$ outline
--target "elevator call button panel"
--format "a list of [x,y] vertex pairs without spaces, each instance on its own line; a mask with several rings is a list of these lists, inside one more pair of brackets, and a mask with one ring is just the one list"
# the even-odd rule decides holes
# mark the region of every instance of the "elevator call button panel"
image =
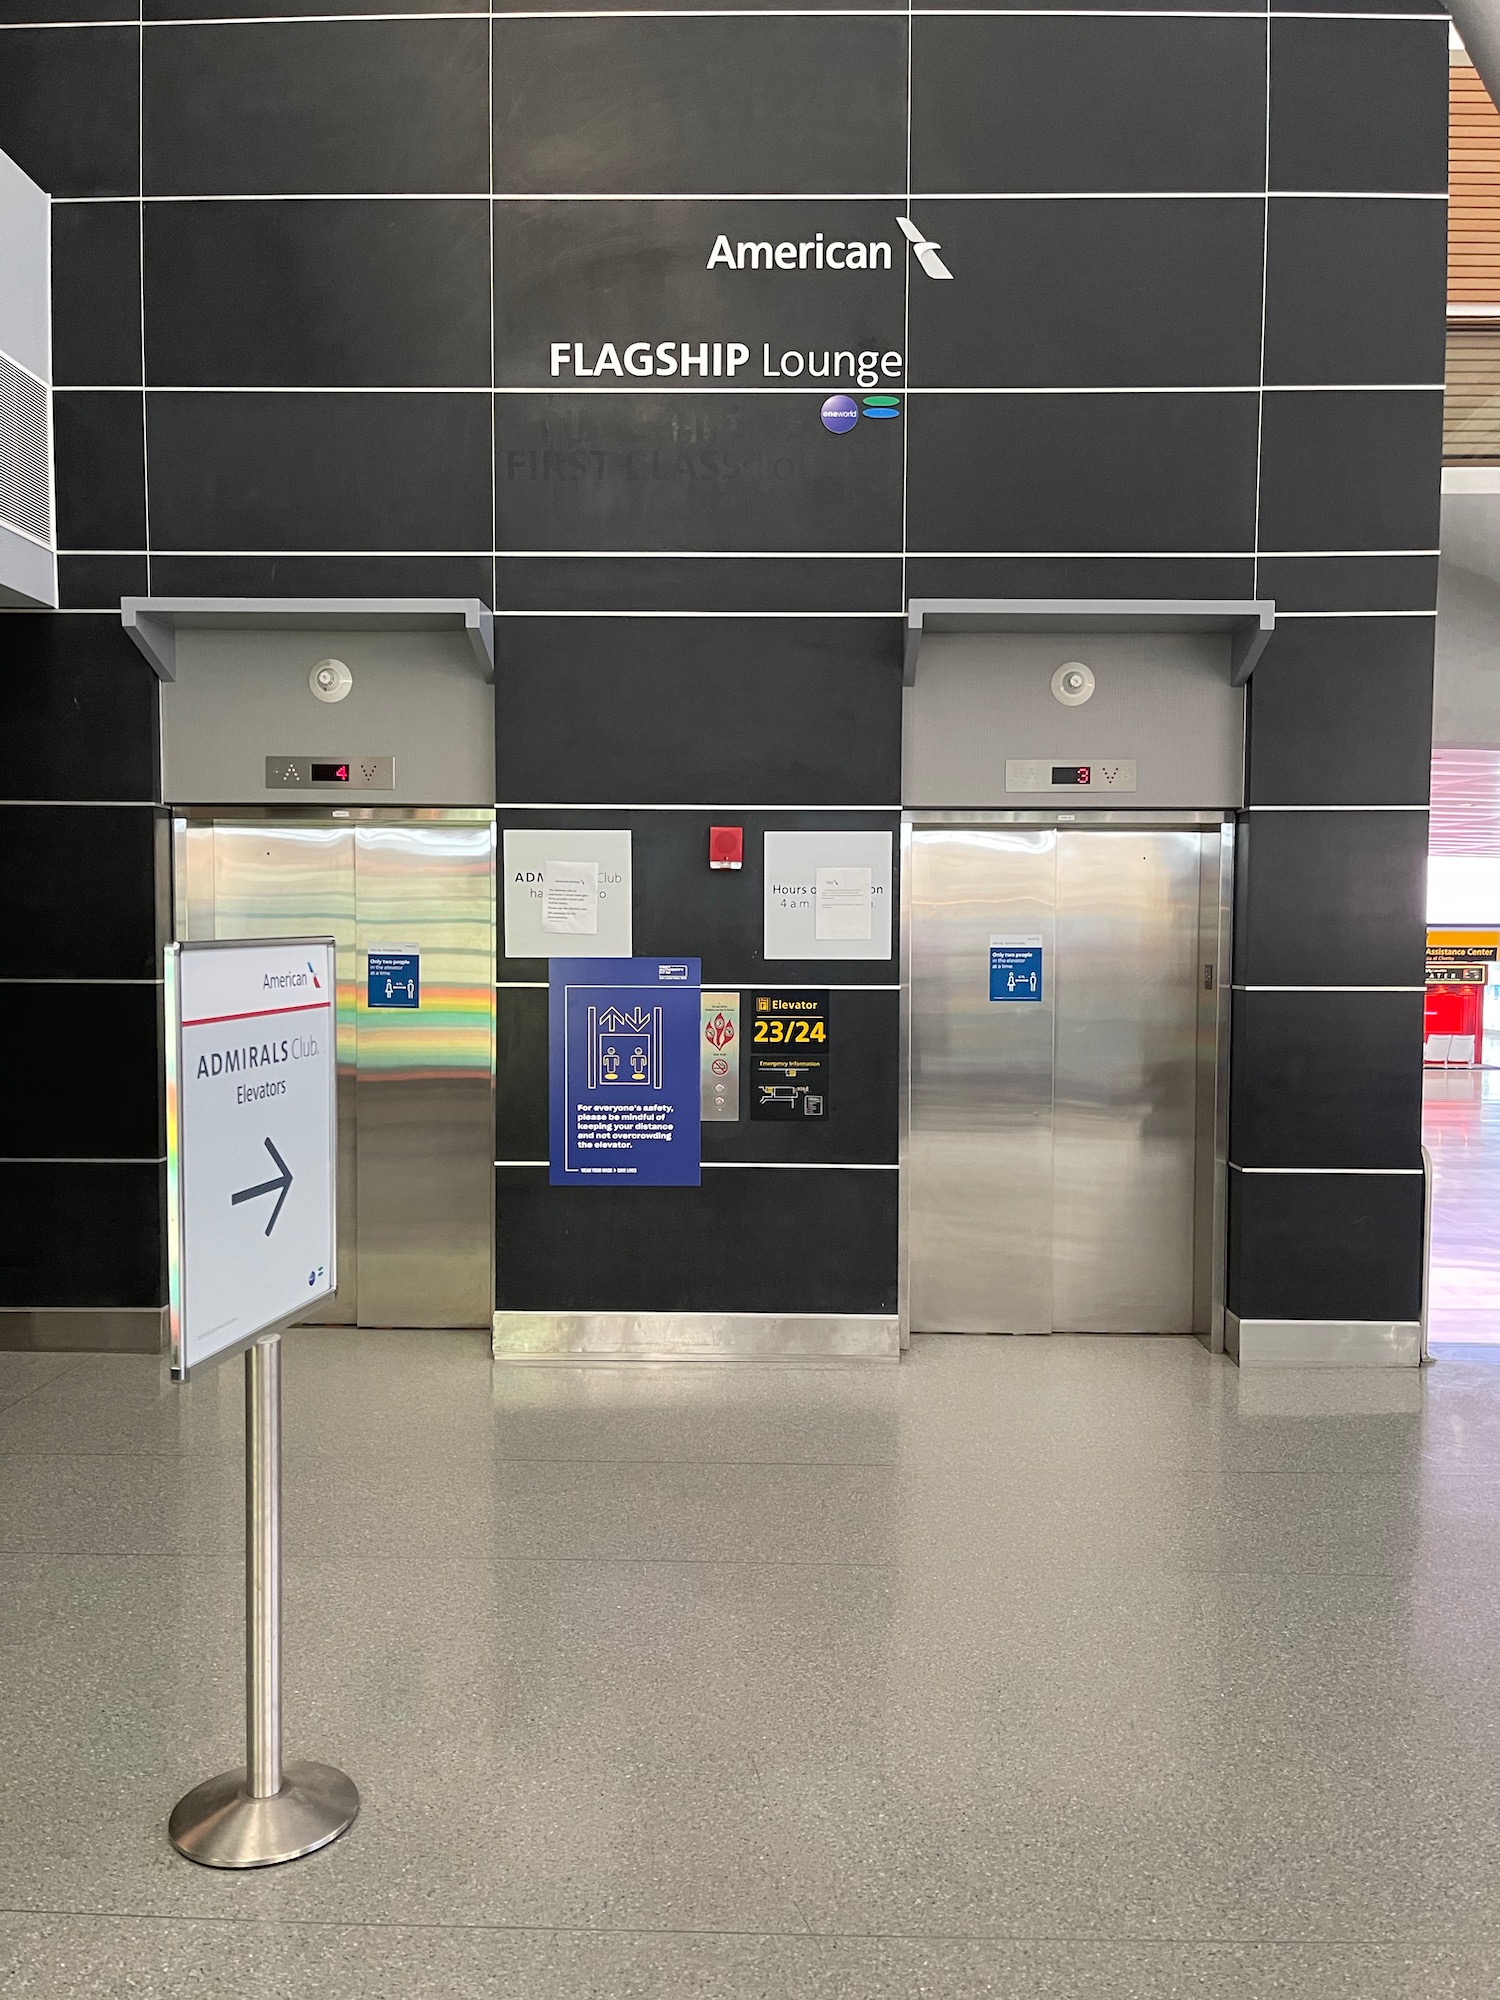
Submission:
[[390,756],[373,756],[346,758],[326,757],[268,756],[265,761],[265,784],[268,789],[303,788],[329,788],[388,791],[395,788],[394,758]]
[[1112,758],[1086,763],[1048,759],[1007,760],[1005,766],[1005,788],[1008,793],[1076,793],[1082,790],[1097,792],[1133,793],[1138,785],[1136,760]]

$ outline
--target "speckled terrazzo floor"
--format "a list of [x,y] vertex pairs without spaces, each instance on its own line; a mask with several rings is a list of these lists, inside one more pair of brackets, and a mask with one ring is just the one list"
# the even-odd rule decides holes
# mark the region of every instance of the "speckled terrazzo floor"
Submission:
[[920,1339],[900,1369],[493,1369],[480,1336],[308,1332],[287,1341],[288,1751],[346,1767],[366,1802],[352,1834],[320,1857],[250,1877],[194,1869],[164,1839],[172,1800],[240,1755],[240,1374],[234,1366],[177,1391],[150,1360],[0,1356],[0,1994],[221,2000],[1086,2000],[1490,2000],[1500,1988],[1500,1369],[1444,1359],[1421,1375],[1241,1375],[1188,1340]]

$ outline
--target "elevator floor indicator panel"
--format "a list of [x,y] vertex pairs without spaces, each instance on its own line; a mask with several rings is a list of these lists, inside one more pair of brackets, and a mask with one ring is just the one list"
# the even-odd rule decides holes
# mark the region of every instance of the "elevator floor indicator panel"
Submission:
[[1086,763],[1043,758],[1022,760],[1007,760],[1005,766],[1005,786],[1007,793],[1076,793],[1080,791],[1132,793],[1137,789],[1137,763],[1133,759],[1110,758]]
[[267,789],[312,788],[389,791],[395,788],[394,757],[388,756],[336,757],[268,756],[265,761],[265,782]]

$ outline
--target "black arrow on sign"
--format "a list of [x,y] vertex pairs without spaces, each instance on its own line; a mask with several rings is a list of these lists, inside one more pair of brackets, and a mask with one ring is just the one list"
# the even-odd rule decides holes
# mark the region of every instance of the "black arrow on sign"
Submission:
[[232,1206],[278,1190],[279,1194],[264,1233],[269,1237],[278,1218],[293,1180],[293,1175],[268,1136],[263,1142],[280,1172],[279,1177],[235,1193],[230,1197]]

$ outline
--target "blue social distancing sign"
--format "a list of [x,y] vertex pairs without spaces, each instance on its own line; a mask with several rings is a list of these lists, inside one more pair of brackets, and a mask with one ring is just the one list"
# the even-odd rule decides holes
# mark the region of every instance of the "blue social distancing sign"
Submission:
[[1041,1002],[1043,995],[1043,938],[1039,935],[991,936],[990,941],[989,974],[989,998],[991,1002]]
[[417,1009],[420,1005],[420,959],[417,953],[379,953],[372,950],[367,957],[367,1006],[371,1009]]

